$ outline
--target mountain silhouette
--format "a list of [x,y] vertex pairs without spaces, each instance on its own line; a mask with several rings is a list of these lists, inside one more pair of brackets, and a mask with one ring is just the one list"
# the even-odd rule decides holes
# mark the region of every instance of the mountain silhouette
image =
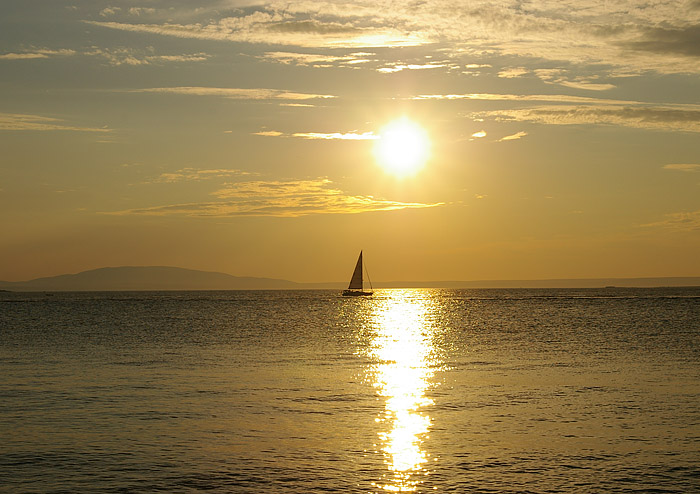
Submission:
[[98,291],[161,290],[220,290],[243,289],[290,289],[299,288],[299,284],[287,280],[251,277],[239,277],[217,272],[211,272],[164,266],[124,266],[122,267],[106,267],[77,273],[41,278],[20,282],[0,282],[0,289],[18,291]]

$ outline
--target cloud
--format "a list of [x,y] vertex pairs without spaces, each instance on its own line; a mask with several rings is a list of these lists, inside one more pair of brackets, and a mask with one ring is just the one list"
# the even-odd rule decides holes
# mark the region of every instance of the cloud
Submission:
[[414,100],[465,100],[560,103],[555,105],[525,108],[505,109],[470,113],[470,117],[478,121],[488,117],[503,121],[517,121],[556,125],[593,124],[618,125],[635,128],[674,131],[700,132],[700,105],[676,105],[654,106],[642,102],[630,100],[619,100],[563,95],[529,95],[482,93],[472,94],[424,94],[413,97]]
[[405,70],[423,70],[430,69],[443,68],[447,66],[446,64],[438,63],[430,63],[426,64],[390,64],[387,66],[376,69],[379,73],[392,73],[399,72]]
[[430,42],[424,35],[418,31],[401,30],[385,25],[367,25],[338,18],[323,20],[309,17],[307,12],[302,12],[297,15],[290,11],[291,6],[286,10],[276,10],[276,6],[269,6],[238,17],[227,17],[206,23],[178,24],[173,23],[155,24],[133,24],[120,22],[84,21],[90,24],[107,28],[135,32],[143,32],[174,37],[215,40],[273,45],[289,45],[303,47],[345,48],[418,46]]
[[700,231],[700,209],[699,211],[685,212],[680,212],[667,214],[663,220],[642,225],[643,227],[658,228],[678,232],[691,232]]
[[485,64],[469,63],[464,65],[464,69],[461,73],[466,75],[473,76],[479,76],[483,71],[479,69],[492,68],[492,64]]
[[534,72],[538,78],[544,82],[550,84],[556,84],[567,87],[586,90],[601,91],[612,89],[616,87],[614,84],[595,82],[599,76],[576,76],[572,80],[567,77],[567,70],[559,69],[536,69]]
[[[349,2],[301,2],[234,2],[233,9],[223,9],[220,2],[168,11],[162,22],[143,23],[85,20],[90,24],[106,28],[174,37],[311,48],[403,47],[431,44],[456,58],[466,55],[472,58],[481,55],[509,60],[519,57],[527,61],[567,63],[578,66],[588,65],[599,71],[638,73],[653,71],[664,73],[692,73],[700,69],[700,11],[697,0],[682,3],[675,0],[594,2],[567,0],[558,1],[474,0],[455,9],[455,2],[445,0],[426,0],[419,2],[380,2],[364,0]],[[580,89],[603,90],[605,83],[570,80],[568,84],[578,84]],[[501,70],[502,77],[518,76],[516,67]],[[145,9],[137,12],[132,8],[121,12],[132,16],[146,13]],[[658,58],[659,53],[671,55]]]
[[482,130],[472,134],[471,137],[476,138],[482,138],[486,136],[488,134],[484,131]]
[[8,53],[0,55],[0,60],[16,60],[33,59],[48,58],[48,56],[44,54],[38,53]]
[[700,172],[700,164],[668,164],[663,166],[663,169],[670,170],[688,172]]
[[106,49],[94,47],[84,54],[91,56],[97,56],[106,59],[109,64],[114,66],[127,65],[135,66],[142,65],[148,65],[170,63],[199,62],[207,60],[210,56],[203,52],[191,54],[163,55],[159,55],[146,51],[127,48],[122,48]]
[[379,136],[370,131],[370,132],[359,133],[355,132],[340,133],[336,132],[332,133],[320,133],[316,132],[298,133],[284,133],[276,131],[261,131],[252,134],[255,135],[269,137],[286,137],[299,138],[313,140],[370,140],[379,139]]
[[91,132],[102,132],[100,133],[112,132],[107,128],[95,128],[74,126],[67,124],[61,119],[36,115],[18,114],[0,113],[0,130],[19,131],[68,131]]
[[0,60],[13,60],[36,59],[43,59],[58,56],[71,56],[76,54],[76,51],[68,49],[60,49],[56,50],[50,49],[32,49],[32,50],[16,53],[12,53],[0,54]]
[[485,93],[472,93],[470,94],[423,94],[412,97],[413,100],[470,100],[493,101],[541,102],[564,103],[596,104],[599,105],[642,105],[643,103],[637,101],[627,100],[618,100],[595,98],[580,96],[549,94],[550,95],[534,94],[536,95]]
[[143,14],[154,14],[157,10],[153,8],[137,7],[131,7],[128,11],[129,15],[139,16]]
[[283,133],[278,131],[260,131],[252,134],[255,135],[267,137],[280,137],[287,136]]
[[653,130],[674,131],[700,132],[700,108],[685,109],[670,107],[637,107],[558,106],[479,112],[474,113],[471,117],[482,118],[489,117],[504,121],[530,122],[543,124],[556,125],[605,124]]
[[99,12],[100,17],[108,17],[114,15],[120,11],[122,9],[119,7],[106,7]]
[[613,89],[617,86],[607,83],[595,83],[588,80],[583,79],[581,80],[576,80],[572,81],[564,80],[558,81],[557,84],[567,87],[578,89],[588,90],[595,91],[603,91]]
[[691,25],[679,28],[664,28],[658,27],[645,29],[643,34],[640,39],[632,41],[626,41],[620,42],[620,45],[628,49],[663,54],[676,54],[693,57],[700,57],[700,24]]
[[267,100],[294,100],[325,99],[334,98],[337,96],[320,94],[300,93],[282,90],[261,88],[227,88],[205,87],[162,87],[160,88],[149,88],[133,90],[130,92],[142,92],[176,94],[203,96],[216,96],[234,99]]
[[267,52],[263,54],[262,59],[287,65],[292,64],[302,66],[306,66],[323,67],[335,65],[351,65],[370,61],[364,57],[375,55],[372,53],[360,52],[352,53],[348,55],[331,55],[327,54],[286,52],[276,51],[278,52]]
[[506,141],[517,140],[522,138],[528,135],[528,133],[523,131],[520,131],[515,134],[506,136],[498,140],[498,142],[502,142]]
[[368,212],[428,208],[440,206],[444,203],[425,204],[421,203],[409,203],[377,199],[371,196],[355,196],[346,194],[335,186],[330,180],[321,178],[310,180],[282,181],[253,181],[230,184],[212,194],[221,201],[177,204],[112,212],[105,214],[120,215],[179,216],[206,217],[266,216],[281,217],[297,217],[315,214],[352,214]]
[[226,178],[236,176],[241,176],[250,175],[250,173],[239,170],[231,169],[206,169],[184,168],[173,172],[163,173],[150,183],[172,183],[186,181],[199,181],[217,178]]
[[211,57],[204,52],[189,54],[163,55],[155,54],[152,49],[148,50],[139,50],[128,48],[113,48],[109,49],[96,47],[92,47],[87,49],[79,51],[68,49],[33,49],[16,53],[12,53],[0,54],[0,60],[11,60],[44,59],[55,57],[60,57],[80,55],[100,57],[106,59],[110,65],[118,66],[121,65],[146,65],[179,62],[197,62],[206,60]]
[[498,73],[498,77],[503,78],[518,78],[527,74],[531,71],[523,67],[518,67],[514,68],[508,68],[503,70]]

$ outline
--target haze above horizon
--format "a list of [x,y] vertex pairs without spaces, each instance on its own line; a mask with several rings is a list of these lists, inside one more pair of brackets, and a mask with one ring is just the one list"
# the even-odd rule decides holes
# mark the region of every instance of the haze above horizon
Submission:
[[206,0],[201,2],[41,0],[0,4],[0,143],[4,152],[0,166],[0,280],[20,281],[119,265],[176,265],[198,270],[307,282],[348,279],[360,248],[373,280],[487,280],[669,277],[700,276],[700,0],[637,2],[480,0],[459,6],[440,0],[401,4],[362,1],[301,3]]

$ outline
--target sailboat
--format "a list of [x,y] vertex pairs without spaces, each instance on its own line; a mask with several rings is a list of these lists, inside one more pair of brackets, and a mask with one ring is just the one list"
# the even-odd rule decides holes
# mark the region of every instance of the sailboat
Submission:
[[342,292],[342,296],[369,296],[373,294],[371,283],[368,275],[368,279],[370,283],[370,290],[366,292],[363,288],[363,256],[361,250],[351,279],[348,288]]

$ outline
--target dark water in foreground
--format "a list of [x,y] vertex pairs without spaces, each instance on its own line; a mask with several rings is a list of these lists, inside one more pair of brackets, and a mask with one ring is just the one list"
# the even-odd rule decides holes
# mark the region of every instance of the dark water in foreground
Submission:
[[700,289],[535,290],[381,290],[371,299],[343,298],[331,291],[191,292],[0,294],[0,492],[232,492],[236,493],[381,492],[700,492]]

